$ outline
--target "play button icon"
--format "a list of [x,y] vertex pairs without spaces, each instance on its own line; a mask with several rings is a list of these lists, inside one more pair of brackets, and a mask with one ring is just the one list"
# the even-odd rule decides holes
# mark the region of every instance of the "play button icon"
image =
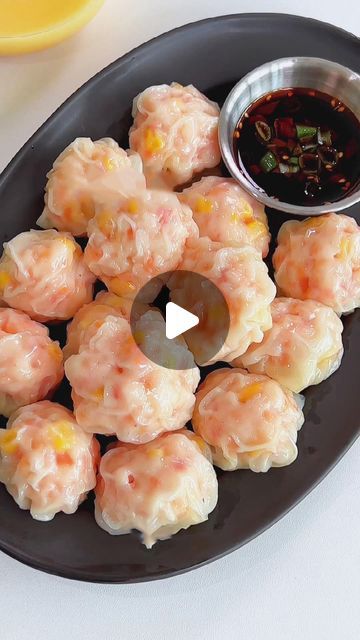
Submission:
[[168,302],[166,305],[166,314],[165,318],[166,322],[166,337],[169,339],[173,339],[191,329],[199,324],[199,318],[173,302]]
[[[176,270],[171,272],[162,273],[158,278],[151,279],[146,285],[139,290],[132,304],[130,323],[133,337],[139,348],[148,359],[163,367],[180,370],[194,368],[194,361],[201,366],[209,365],[222,359],[219,355],[227,340],[230,323],[229,309],[223,293],[211,280],[195,272],[183,270]],[[152,331],[152,327],[145,323],[147,333],[144,340],[143,330],[139,330],[139,319],[150,307],[143,302],[153,299],[153,292],[158,291],[162,287],[160,293],[150,306],[161,312],[164,322],[156,324],[156,330]]]

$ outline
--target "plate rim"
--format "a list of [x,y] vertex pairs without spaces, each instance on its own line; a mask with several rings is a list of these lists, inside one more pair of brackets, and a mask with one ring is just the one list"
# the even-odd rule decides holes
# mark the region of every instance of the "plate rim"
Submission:
[[270,529],[284,518],[306,498],[317,486],[321,484],[337,465],[360,436],[360,433],[355,433],[349,440],[338,456],[322,475],[313,482],[299,498],[294,501],[284,510],[279,512],[276,516],[270,523],[266,523],[247,538],[210,558],[179,570],[167,571],[163,574],[155,574],[137,577],[128,579],[92,577],[85,571],[72,568],[70,571],[54,568],[46,563],[38,562],[33,562],[29,559],[21,556],[21,553],[12,551],[4,547],[0,539],[0,550],[9,557],[28,567],[47,574],[74,581],[98,584],[120,585],[135,584],[139,584],[167,579],[182,575],[214,563],[233,553],[254,540]]
[[[196,30],[208,24],[252,19],[260,21],[266,19],[292,21],[306,26],[310,24],[315,27],[326,30],[335,36],[345,37],[359,46],[360,38],[345,29],[336,26],[328,22],[293,14],[273,12],[249,12],[247,13],[235,13],[218,16],[214,16],[181,25],[156,36],[135,47],[106,66],[91,77],[77,89],[45,120],[16,153],[0,174],[0,189],[7,180],[11,178],[11,173],[22,159],[24,149],[34,144],[39,136],[62,114],[68,104],[72,103],[118,67],[129,62],[135,54],[150,46],[155,46],[179,32]],[[135,584],[162,580],[187,573],[221,559],[244,546],[272,527],[283,518],[315,489],[331,472],[344,456],[360,435],[360,428],[358,433],[354,432],[325,471],[310,484],[300,496],[284,509],[280,510],[271,521],[266,523],[246,538],[212,557],[181,569],[168,570],[163,574],[154,574],[135,577],[127,579],[107,576],[103,578],[91,576],[89,571],[72,567],[68,568],[51,565],[45,562],[33,561],[19,551],[10,548],[0,540],[0,550],[8,556],[27,566],[42,572],[71,580],[100,584]]]

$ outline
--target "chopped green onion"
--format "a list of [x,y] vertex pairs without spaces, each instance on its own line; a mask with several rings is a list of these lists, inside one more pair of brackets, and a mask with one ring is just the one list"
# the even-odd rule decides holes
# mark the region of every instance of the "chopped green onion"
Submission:
[[291,165],[299,165],[299,158],[295,156],[291,156],[289,161]]
[[290,173],[293,174],[297,173],[301,170],[300,169],[299,165],[295,165],[291,164],[289,166]]
[[270,151],[268,151],[261,159],[260,161],[260,165],[264,173],[268,173],[275,169],[277,167],[278,163],[275,155]]
[[296,130],[297,138],[302,141],[309,140],[317,135],[317,128],[315,127],[303,124],[296,124]]
[[260,142],[264,144],[270,142],[271,138],[271,129],[269,125],[265,122],[263,121],[256,121],[255,125],[257,136]]

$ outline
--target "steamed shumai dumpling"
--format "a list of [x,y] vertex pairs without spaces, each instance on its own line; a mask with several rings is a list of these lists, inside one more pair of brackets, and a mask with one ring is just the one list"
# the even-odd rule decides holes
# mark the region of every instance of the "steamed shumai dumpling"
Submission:
[[[100,210],[90,223],[88,229],[89,241],[85,251],[85,259],[91,271],[99,277],[111,291],[120,296],[133,298],[140,289],[152,279],[167,271],[175,269],[181,260],[187,238],[198,233],[191,211],[186,205],[182,205],[175,194],[163,191],[151,190],[140,192],[137,197],[126,200],[121,199],[117,204]],[[161,283],[148,290],[149,295],[145,302],[152,302],[161,288]]]
[[210,364],[221,360],[229,362],[245,352],[251,342],[261,342],[264,332],[271,327],[270,305],[275,296],[276,291],[275,286],[268,274],[268,270],[259,252],[250,246],[236,247],[211,241],[208,237],[188,241],[179,269],[199,274],[203,276],[218,288],[225,298],[228,308],[230,320],[229,330],[225,342],[219,351],[206,362],[206,354],[211,352],[211,344],[217,344],[219,324],[218,310],[209,303],[212,294],[205,281],[202,294],[199,295],[198,287],[194,288],[194,280],[191,275],[174,274],[168,283],[171,293],[171,300],[175,303],[201,318],[201,324],[184,336],[196,361],[202,364]]
[[42,214],[37,222],[40,227],[47,229],[53,227],[61,231],[68,231],[77,236],[85,235],[89,221],[95,214],[96,205],[104,199],[108,198],[110,193],[117,194],[127,197],[146,187],[145,178],[142,172],[142,164],[140,156],[134,153],[129,155],[112,138],[105,138],[94,142],[89,138],[76,138],[60,155],[55,161],[53,167],[47,176],[48,180],[45,190],[45,207]]
[[137,313],[138,317],[150,309],[148,305],[138,303],[133,307],[131,299],[122,298],[110,292],[104,291],[100,291],[94,301],[82,307],[75,315],[73,319],[67,326],[67,341],[63,350],[65,359],[74,354],[78,353],[82,344],[88,344],[90,339],[97,331],[108,316],[111,315],[124,318],[130,322],[131,315],[135,319]]
[[72,317],[81,306],[92,299],[94,276],[89,270],[84,262],[82,250],[69,233],[60,233],[54,230],[40,231],[32,230],[18,235],[10,241],[4,244],[4,251],[0,261],[0,298],[9,306],[26,312],[31,318],[42,322],[67,320]]
[[[69,357],[65,363],[65,371],[72,387],[72,395],[77,421],[88,432],[117,436],[120,441],[139,444],[152,440],[162,432],[182,428],[191,417],[195,399],[194,393],[200,378],[199,372],[185,343],[181,338],[171,341],[171,350],[168,355],[179,363],[179,369],[171,369],[154,364],[166,358],[159,358],[160,351],[170,349],[164,340],[164,321],[159,311],[151,310],[141,316],[134,327],[135,341],[129,323],[126,319],[109,315],[88,342],[81,344],[79,353]],[[149,345],[146,353],[156,362],[144,355],[137,345],[142,343]]]
[[129,133],[130,148],[139,153],[143,161],[145,175],[149,183],[163,182],[172,187],[186,183],[197,173],[219,164],[221,158],[218,140],[218,129],[219,107],[191,85],[184,87],[176,82],[169,85],[162,85],[149,87],[134,99],[133,112],[134,123]]
[[5,429],[0,429],[0,479],[21,509],[28,509],[35,520],[49,521],[59,512],[70,514],[74,513],[87,494],[96,485],[96,468],[99,456],[99,446],[95,438],[84,432],[76,422],[72,413],[61,405],[47,401],[42,401],[22,408],[13,414]]
[[317,217],[309,218],[303,221],[289,221],[284,223],[280,229],[278,237],[278,244],[273,257],[276,282],[282,295],[303,299],[312,299],[332,307],[337,314],[348,313],[360,306],[360,228],[352,217],[340,214],[331,213]]
[[267,255],[269,247],[270,235],[264,206],[249,195],[231,178],[209,176],[202,179],[183,191],[179,196],[181,201],[190,206],[193,212],[194,219],[199,228],[200,236],[207,236],[212,240],[218,242],[227,242],[235,246],[241,246],[248,245],[252,246],[261,252],[263,257]]
[[96,490],[95,515],[98,525],[111,534],[116,535],[129,533],[133,528],[141,532],[143,543],[150,549],[157,541],[169,538],[180,530],[205,521],[216,506],[218,497],[218,488],[216,475],[212,465],[209,449],[201,439],[185,429],[174,433],[165,434],[146,444],[136,446],[121,444],[109,450],[103,457],[100,464],[99,479]]
[[44,326],[32,320],[24,313],[16,310],[3,308],[0,312],[0,414],[8,416],[19,407],[45,399],[58,385],[64,376],[62,351],[58,343],[50,339],[48,329]]
[[297,396],[275,381],[263,375],[251,374],[241,369],[231,369],[225,368],[210,373],[200,387],[196,395],[196,404],[192,421],[194,429],[211,447],[214,464],[224,470],[249,469],[255,472],[266,472],[271,467],[282,467],[290,464],[297,458],[297,433],[305,420],[301,409],[303,402],[301,396]]
[[340,365],[343,354],[342,334],[343,326],[341,320],[331,308],[311,300],[297,300],[290,298],[275,298],[271,306],[273,326],[265,333],[261,344],[252,344],[244,355],[234,361],[233,365],[243,367],[254,373],[265,374],[295,392],[299,392],[308,386],[320,383],[337,370]]

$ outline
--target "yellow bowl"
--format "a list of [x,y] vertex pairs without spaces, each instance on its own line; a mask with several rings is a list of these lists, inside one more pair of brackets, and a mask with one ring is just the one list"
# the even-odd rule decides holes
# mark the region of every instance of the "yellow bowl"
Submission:
[[69,37],[82,28],[97,12],[105,0],[0,0],[0,55],[11,55],[25,53],[46,48],[56,44]]

